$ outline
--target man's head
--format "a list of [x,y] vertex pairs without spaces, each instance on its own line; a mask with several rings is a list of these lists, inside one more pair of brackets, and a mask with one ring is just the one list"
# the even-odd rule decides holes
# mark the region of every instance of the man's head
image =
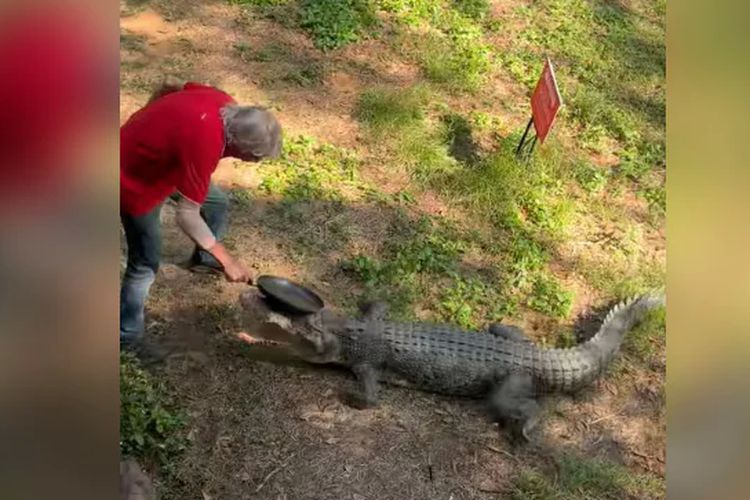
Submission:
[[242,160],[256,162],[266,158],[274,158],[280,155],[282,143],[281,126],[275,117],[267,110],[261,107],[230,105],[222,108],[222,116],[224,123],[227,153]]

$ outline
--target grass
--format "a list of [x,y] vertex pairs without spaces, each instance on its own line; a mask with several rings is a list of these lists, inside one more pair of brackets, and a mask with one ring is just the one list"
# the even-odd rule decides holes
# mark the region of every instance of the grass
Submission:
[[467,242],[460,237],[453,228],[435,222],[426,216],[413,221],[404,214],[395,220],[389,232],[390,236],[377,257],[365,255],[355,255],[341,263],[342,268],[365,286],[365,294],[370,299],[383,300],[390,304],[396,317],[413,317],[413,307],[420,296],[430,287],[431,279],[436,279],[454,274],[461,256],[467,247]]
[[316,46],[321,50],[328,51],[336,49],[348,44],[358,41],[377,25],[377,19],[374,14],[372,2],[366,0],[302,0],[300,26],[308,32],[312,37]]
[[666,308],[661,308],[650,312],[646,318],[636,327],[632,329],[626,337],[623,343],[623,351],[633,359],[638,361],[643,365],[648,366],[654,362],[659,354],[664,352],[666,337]]
[[263,163],[259,168],[263,179],[259,189],[266,194],[278,196],[287,201],[314,200],[340,200],[350,196],[355,196],[367,187],[358,177],[358,159],[352,152],[326,144],[320,144],[312,138],[304,136],[297,136],[285,141],[281,157],[277,160]]
[[123,455],[135,457],[166,472],[170,470],[175,458],[179,456],[186,445],[186,441],[182,431],[184,427],[184,418],[174,407],[163,384],[143,369],[135,358],[128,354],[121,354],[120,359],[120,451]]
[[[516,137],[507,139],[494,151],[487,153],[481,151],[473,139],[472,118],[453,113],[442,114],[438,120],[431,119],[428,104],[429,89],[419,86],[396,91],[378,89],[366,91],[360,98],[355,115],[361,120],[371,135],[373,141],[385,146],[396,160],[410,170],[416,182],[425,188],[434,190],[481,219],[489,221],[494,229],[490,237],[499,242],[497,250],[506,254],[507,258],[503,269],[506,280],[502,295],[513,293],[527,298],[521,300],[534,310],[563,318],[569,312],[572,298],[545,268],[552,243],[563,238],[573,210],[564,181],[571,167],[558,154],[540,154],[529,164],[519,163],[512,152]],[[467,313],[453,303],[441,309],[455,313],[442,316],[465,326],[469,324]]]
[[518,82],[530,89],[535,85],[542,63],[542,55],[549,55],[556,64],[558,81],[567,104],[562,116],[571,123],[577,139],[584,148],[596,152],[612,150],[620,159],[620,172],[636,184],[651,172],[663,170],[665,166],[665,87],[664,2],[635,2],[631,11],[616,3],[598,3],[593,6],[585,0],[547,0],[518,7],[506,24],[509,29],[507,39],[514,41],[500,54],[504,66]]
[[556,458],[553,470],[542,471],[534,469],[523,469],[514,486],[511,497],[516,500],[589,500],[633,498],[644,499],[664,498],[664,482],[649,474],[634,474],[624,467],[597,459],[586,458],[567,454]]
[[485,83],[493,67],[492,52],[484,39],[482,28],[477,20],[483,17],[487,9],[486,2],[478,1],[455,2],[451,3],[423,0],[385,0],[380,2],[381,8],[394,15],[401,34],[399,45],[403,46],[407,55],[420,64],[427,79],[442,86],[452,92],[475,92]]

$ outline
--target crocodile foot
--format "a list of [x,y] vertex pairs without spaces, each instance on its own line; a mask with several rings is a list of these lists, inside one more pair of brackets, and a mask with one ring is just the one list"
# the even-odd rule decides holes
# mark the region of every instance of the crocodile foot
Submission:
[[522,440],[528,442],[532,432],[537,426],[539,422],[540,406],[534,397],[532,376],[522,373],[512,373],[490,392],[489,399],[489,407],[493,420],[500,423],[502,427],[510,431],[512,438],[518,441]]

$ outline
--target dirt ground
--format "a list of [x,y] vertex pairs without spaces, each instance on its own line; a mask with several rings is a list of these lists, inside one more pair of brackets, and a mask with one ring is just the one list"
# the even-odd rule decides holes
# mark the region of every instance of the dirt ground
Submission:
[[[148,305],[147,335],[151,341],[177,349],[156,372],[168,381],[180,406],[189,414],[189,447],[168,484],[157,484],[163,498],[186,499],[483,499],[507,497],[517,473],[526,468],[543,469],[564,451],[611,460],[638,472],[664,473],[665,427],[663,381],[650,373],[625,372],[626,385],[608,376],[575,398],[558,398],[547,401],[545,422],[535,443],[521,448],[513,447],[495,425],[487,422],[479,402],[457,400],[395,388],[384,389],[380,408],[360,411],[340,403],[341,393],[351,387],[354,379],[346,372],[273,362],[234,340],[236,302],[243,285],[228,284],[220,278],[194,275],[180,267],[193,250],[189,242],[175,227],[170,206],[163,212],[164,236],[163,263]],[[168,73],[218,85],[243,102],[273,106],[286,130],[360,151],[368,157],[351,110],[360,89],[385,82],[391,85],[412,83],[417,70],[391,56],[389,48],[374,40],[337,52],[323,81],[311,87],[290,86],[275,78],[273,63],[241,60],[234,47],[238,44],[259,44],[270,37],[291,47],[284,64],[292,66],[317,54],[304,36],[264,19],[243,19],[238,8],[219,2],[171,1],[136,7],[122,4],[121,32],[123,37],[121,115],[123,121],[148,99],[149,85]],[[258,274],[279,274],[311,285],[334,307],[343,305],[355,286],[338,270],[336,252],[313,256],[300,267],[290,235],[268,223],[274,200],[254,199],[250,205],[234,205],[227,244]],[[355,244],[370,237],[367,224],[356,226],[356,221],[376,221],[388,216],[373,206],[347,206],[341,216],[349,221]],[[215,177],[226,189],[258,185],[251,168],[223,161]],[[518,89],[498,85],[485,98],[517,95]],[[374,161],[363,172],[374,180],[383,177]],[[429,197],[420,200],[416,210],[436,210]],[[521,124],[524,118],[505,108],[499,112]],[[661,251],[664,239],[657,237],[656,250]],[[594,314],[590,328],[596,328],[599,317]],[[587,311],[587,304],[576,304],[577,311]]]

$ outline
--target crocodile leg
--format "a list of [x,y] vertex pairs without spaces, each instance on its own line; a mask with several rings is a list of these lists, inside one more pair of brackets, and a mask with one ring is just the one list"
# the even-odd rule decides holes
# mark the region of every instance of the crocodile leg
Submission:
[[388,306],[385,302],[379,301],[375,301],[371,302],[366,302],[359,307],[364,321],[385,321],[388,311]]
[[497,337],[503,338],[514,341],[519,342],[532,343],[532,341],[525,335],[521,329],[514,326],[499,324],[501,323],[494,323],[489,326],[489,333]]
[[378,372],[370,363],[362,363],[352,366],[351,370],[355,375],[360,386],[359,394],[351,395],[352,405],[361,409],[377,406],[378,402]]
[[529,433],[538,425],[540,408],[538,403],[534,397],[533,382],[531,375],[524,373],[512,373],[492,389],[489,395],[489,406],[493,419],[509,429],[514,439],[523,438],[529,442]]

